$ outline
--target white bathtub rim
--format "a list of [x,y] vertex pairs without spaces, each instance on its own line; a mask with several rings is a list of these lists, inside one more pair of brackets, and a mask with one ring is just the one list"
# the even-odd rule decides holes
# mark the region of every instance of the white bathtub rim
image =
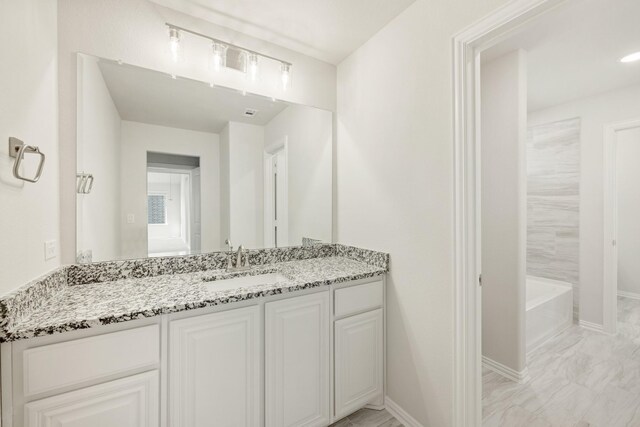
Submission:
[[527,282],[528,281],[537,281],[542,282],[548,284],[560,286],[564,287],[573,288],[573,284],[569,282],[556,279],[552,279],[538,276],[528,275],[526,277]]
[[573,300],[573,286],[571,283],[552,279],[543,278],[536,276],[527,276],[526,287],[532,282],[539,282],[543,284],[552,286],[555,288],[554,292],[531,300],[527,299],[525,302],[525,310],[529,311],[566,293],[570,293]]

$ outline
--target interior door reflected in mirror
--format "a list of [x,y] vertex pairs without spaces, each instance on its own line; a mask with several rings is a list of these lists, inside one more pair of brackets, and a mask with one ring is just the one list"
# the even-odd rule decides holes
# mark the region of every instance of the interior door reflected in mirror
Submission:
[[[177,76],[78,53],[78,135],[77,144],[78,174],[92,174],[95,183],[88,194],[77,191],[77,261],[83,262],[179,255],[226,250],[225,239],[248,248],[295,246],[332,241],[332,153],[333,121],[332,112],[272,99]],[[252,82],[255,92],[269,90],[259,82]]]

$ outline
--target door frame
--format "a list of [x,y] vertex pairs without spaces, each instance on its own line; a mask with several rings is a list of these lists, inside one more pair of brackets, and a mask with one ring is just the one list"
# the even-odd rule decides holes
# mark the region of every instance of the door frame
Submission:
[[481,426],[482,414],[481,397],[482,393],[481,342],[481,299],[480,276],[481,269],[480,194],[480,53],[511,35],[514,30],[569,0],[514,0],[453,36],[453,61],[452,68],[454,119],[454,148],[453,152],[454,172],[453,274],[454,278],[454,358],[453,425],[457,427]]
[[603,234],[603,324],[603,332],[615,335],[617,328],[617,269],[618,253],[617,247],[618,229],[617,177],[617,133],[629,129],[640,128],[640,118],[611,123],[604,126],[603,151],[604,167],[603,171],[604,183],[603,187],[604,191]]

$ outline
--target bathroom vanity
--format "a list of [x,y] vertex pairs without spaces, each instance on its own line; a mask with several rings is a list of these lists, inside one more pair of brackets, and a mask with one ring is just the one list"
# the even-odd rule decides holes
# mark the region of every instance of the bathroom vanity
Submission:
[[[0,299],[2,427],[91,427],[326,426],[368,405],[380,409],[384,406],[385,334],[385,276],[390,264],[387,254],[331,243],[333,236],[333,112],[125,63],[79,53],[77,57],[77,147],[75,241],[64,241],[75,260],[65,257],[66,265]],[[234,253],[231,241],[241,248]]]
[[227,253],[108,262],[65,267],[3,298],[2,347],[2,426],[146,426],[325,426],[367,405],[381,409],[384,403],[385,279],[389,255],[340,245],[318,245],[305,248],[289,248],[248,251],[250,270],[228,272],[223,268]]

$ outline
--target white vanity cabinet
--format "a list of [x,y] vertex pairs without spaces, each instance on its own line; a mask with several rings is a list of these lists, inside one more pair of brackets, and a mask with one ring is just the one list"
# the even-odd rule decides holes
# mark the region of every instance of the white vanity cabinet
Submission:
[[327,291],[266,303],[265,310],[265,426],[272,427],[328,426],[330,421],[330,293]]
[[24,426],[29,427],[133,427],[156,427],[159,422],[159,385],[158,370],[144,373],[35,401],[25,405],[25,419]]
[[383,408],[384,401],[384,277],[367,279],[236,302],[231,304],[186,311],[2,344],[1,348],[2,400],[2,427],[210,427],[324,427],[364,407]]
[[337,419],[341,418],[361,408],[382,395],[383,389],[383,315],[382,308],[335,321],[335,415]]
[[337,289],[334,292],[334,419],[340,419],[368,404],[380,407],[384,402],[384,280],[375,280],[369,282]]
[[259,306],[254,306],[171,321],[169,325],[169,417],[171,426],[190,427],[199,427],[211,425],[249,427],[260,425],[260,335]]

